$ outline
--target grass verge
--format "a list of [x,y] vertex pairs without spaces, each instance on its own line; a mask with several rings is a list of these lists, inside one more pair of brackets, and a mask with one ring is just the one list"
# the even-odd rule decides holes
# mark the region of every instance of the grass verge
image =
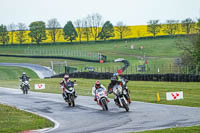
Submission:
[[0,104],[0,132],[3,133],[17,133],[28,130],[40,129],[49,127],[53,127],[54,124],[50,121],[46,119],[36,115],[20,110],[19,110],[14,107],[12,107],[5,105]]
[[22,72],[26,72],[28,76],[34,79],[38,78],[37,74],[31,70],[26,68],[19,67],[9,66],[11,67],[5,66],[0,66],[0,80],[11,80],[18,79],[22,74]]
[[139,133],[200,133],[200,126],[194,126],[190,127],[183,127],[171,128],[159,130],[146,131],[142,132],[136,132]]

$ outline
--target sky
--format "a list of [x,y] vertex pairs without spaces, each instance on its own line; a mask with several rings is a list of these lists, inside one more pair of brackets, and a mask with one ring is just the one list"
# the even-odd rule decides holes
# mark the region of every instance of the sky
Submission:
[[24,23],[28,26],[31,22],[36,21],[44,21],[46,24],[50,19],[55,18],[59,21],[62,27],[70,20],[73,22],[78,19],[81,19],[85,17],[89,14],[98,13],[102,16],[104,21],[109,20],[115,26],[117,22],[121,21],[128,25],[146,25],[149,20],[159,19],[161,23],[165,23],[167,20],[172,19],[177,20],[181,20],[185,19],[189,17],[195,20],[200,17],[200,0],[0,0],[0,24],[8,25],[12,23]]

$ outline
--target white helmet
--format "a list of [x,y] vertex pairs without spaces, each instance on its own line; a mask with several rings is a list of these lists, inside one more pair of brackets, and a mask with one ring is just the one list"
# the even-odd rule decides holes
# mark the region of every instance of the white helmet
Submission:
[[22,75],[26,75],[26,72],[23,72]]

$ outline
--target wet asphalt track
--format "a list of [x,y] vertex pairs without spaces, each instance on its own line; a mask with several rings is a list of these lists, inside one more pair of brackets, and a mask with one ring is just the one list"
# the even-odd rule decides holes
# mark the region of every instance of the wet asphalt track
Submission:
[[16,89],[12,89],[0,88],[0,103],[4,103],[15,106],[19,108],[23,109],[43,115],[50,117],[59,123],[59,127],[49,132],[54,133],[93,133],[91,132],[100,133],[122,133],[127,132],[148,130],[187,126],[200,125],[200,108],[196,108],[179,106],[175,106],[154,104],[149,103],[137,102],[132,102],[130,108],[130,112],[125,112],[125,110],[120,108],[120,109],[114,105],[113,101],[110,102],[108,106],[110,111],[104,111],[94,102],[92,97],[83,96],[79,96],[76,100],[76,107],[68,107],[64,102],[61,95],[55,94],[41,93],[31,92],[27,95],[23,95],[21,91]]
[[57,94],[40,93],[32,92],[26,96],[22,94],[21,90],[13,89],[0,88],[0,103],[4,103],[15,106],[19,108],[44,115],[50,117],[59,123],[59,128],[49,132],[56,133],[66,133],[64,132],[73,133],[89,133],[93,132],[100,133],[121,133],[135,131],[151,130],[156,129],[160,129],[174,127],[190,126],[195,125],[200,125],[200,108],[196,108],[179,106],[175,106],[154,104],[149,103],[137,102],[132,102],[130,108],[130,112],[125,112],[125,110],[120,108],[120,109],[114,105],[113,101],[110,102],[108,106],[110,111],[104,111],[94,102],[92,97],[83,96],[79,96],[76,100],[76,107],[68,107],[64,102],[61,95]]

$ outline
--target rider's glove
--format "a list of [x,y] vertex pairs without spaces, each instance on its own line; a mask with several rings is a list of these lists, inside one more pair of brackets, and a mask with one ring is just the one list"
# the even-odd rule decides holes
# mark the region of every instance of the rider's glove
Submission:
[[108,88],[108,93],[111,94],[112,92],[112,88],[110,88],[109,90]]

